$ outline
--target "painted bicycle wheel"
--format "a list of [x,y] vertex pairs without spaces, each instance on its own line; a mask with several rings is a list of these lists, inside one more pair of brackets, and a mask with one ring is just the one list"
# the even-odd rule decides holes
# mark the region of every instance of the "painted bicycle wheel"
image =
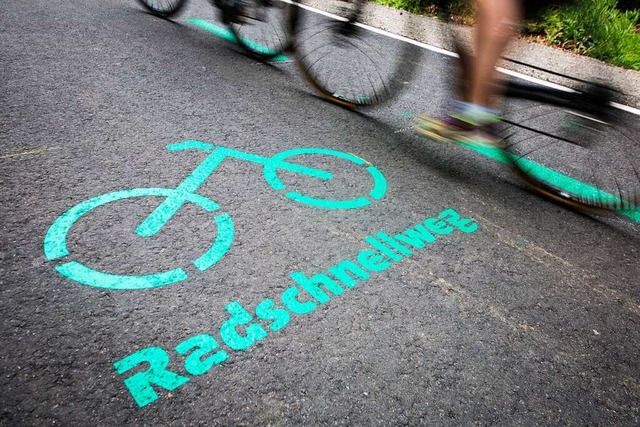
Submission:
[[588,85],[572,107],[561,107],[530,101],[510,101],[506,108],[508,113],[505,119],[508,126],[505,130],[505,149],[510,163],[519,176],[535,190],[545,196],[573,207],[628,211],[637,209],[640,203],[640,123],[634,115],[611,107],[608,89],[597,85]]
[[184,6],[187,2],[187,0],[138,0],[140,4],[144,7],[151,13],[157,16],[164,18],[169,18],[177,14]]
[[[264,175],[266,180],[276,191],[283,191],[286,197],[299,203],[326,209],[352,209],[364,207],[382,198],[386,192],[387,184],[385,177],[377,168],[365,160],[353,154],[328,149],[314,148],[303,148],[284,151],[272,157],[270,162],[264,166]],[[312,177],[298,172],[287,172],[286,168],[277,166],[282,162],[291,163],[314,167],[321,165],[323,171],[327,176],[323,178]],[[298,188],[305,188],[304,192]],[[296,157],[295,163],[291,160]],[[283,179],[290,183],[285,184]]]
[[229,28],[234,34],[239,45],[252,56],[261,60],[267,60],[276,58],[289,48],[289,36],[286,28],[290,5],[289,3],[281,0],[245,0],[245,1],[230,2],[238,4],[237,10],[229,6],[223,6],[226,21]]
[[[176,190],[165,188],[138,188],[129,190],[123,190],[104,194],[80,203],[62,214],[50,227],[45,236],[44,243],[44,253],[48,261],[62,260],[71,255],[67,245],[67,238],[70,230],[78,220],[91,211],[102,206],[125,199],[147,197],[151,196],[168,198],[174,194]],[[77,261],[68,261],[56,267],[57,271],[66,278],[85,285],[113,290],[135,290],[159,287],[175,283],[186,279],[188,275],[182,267],[146,275],[130,275],[114,274],[97,270]],[[211,267],[221,259],[229,249],[233,241],[234,229],[233,222],[227,213],[217,213],[214,217],[217,228],[216,238],[207,251],[192,263],[198,270],[203,271]],[[208,198],[192,193],[186,193],[182,195],[189,202],[209,212],[215,212],[219,210],[219,206]]]
[[372,28],[365,28],[363,24],[392,26],[389,30],[396,34],[408,35],[409,27],[406,14],[390,9],[384,9],[385,20],[377,16],[381,9],[367,9],[367,3],[363,0],[347,0],[335,3],[339,5],[329,14],[312,9],[297,0],[292,8],[290,25],[293,36],[295,58],[304,77],[311,87],[323,97],[333,103],[348,108],[357,108],[377,105],[394,97],[407,87],[413,76],[423,50],[409,43],[391,38]]

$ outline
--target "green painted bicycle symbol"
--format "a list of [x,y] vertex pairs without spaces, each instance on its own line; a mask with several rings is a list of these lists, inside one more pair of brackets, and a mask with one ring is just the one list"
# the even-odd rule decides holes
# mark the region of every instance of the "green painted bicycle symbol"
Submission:
[[[262,164],[264,178],[273,189],[284,192],[286,197],[296,202],[324,209],[351,209],[360,208],[382,198],[387,188],[386,179],[379,170],[364,160],[352,154],[321,148],[305,148],[283,151],[271,157],[265,157],[220,146],[215,146],[199,141],[187,141],[166,146],[168,150],[173,152],[191,149],[201,150],[210,153],[177,188],[137,188],[107,193],[79,203],[57,218],[47,231],[44,241],[44,252],[48,261],[58,260],[70,255],[66,242],[69,231],[80,218],[97,207],[125,199],[152,196],[166,198],[136,229],[136,235],[143,237],[152,237],[187,203],[191,203],[213,214],[217,229],[215,240],[208,250],[191,263],[200,271],[205,271],[218,262],[230,249],[234,236],[234,226],[231,217],[212,200],[195,193],[198,189],[227,157]],[[332,200],[307,196],[295,191],[287,191],[286,186],[278,176],[278,170],[284,170],[328,181],[334,177],[330,172],[293,163],[288,160],[299,155],[325,155],[345,160],[366,170],[373,180],[373,186],[368,195],[348,200]],[[147,275],[121,275],[98,271],[78,261],[68,261],[54,268],[67,279],[90,286],[115,290],[133,290],[164,286],[187,279],[188,275],[182,267]]]

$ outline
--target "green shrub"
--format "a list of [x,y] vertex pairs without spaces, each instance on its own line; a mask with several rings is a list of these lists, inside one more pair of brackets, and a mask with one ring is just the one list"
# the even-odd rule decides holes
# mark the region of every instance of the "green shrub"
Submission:
[[583,0],[573,7],[563,7],[549,10],[543,14],[540,27],[544,29],[545,36],[548,43],[570,49],[608,62],[617,65],[640,70],[640,35],[636,26],[640,19],[640,10],[622,12],[616,8],[617,0]]
[[[640,9],[627,9],[633,5],[639,4],[637,0],[622,0],[623,11],[617,8],[617,0],[574,0],[574,6],[564,6],[548,9],[536,21],[530,22],[525,26],[525,33],[543,35],[549,44],[555,45],[617,65],[640,71]],[[435,6],[438,0],[372,0],[384,5],[407,10],[414,13],[423,13],[434,14],[439,12]],[[452,14],[457,21],[468,22],[474,11],[466,0],[450,0]],[[524,0],[526,8],[536,11],[544,9],[545,5],[557,3],[557,0]]]
[[392,7],[398,9],[402,9],[407,10],[413,13],[424,13],[428,8],[428,7],[433,5],[436,1],[420,0],[374,0],[375,2],[383,5]]
[[[377,3],[399,9],[407,10],[413,13],[422,14],[428,14],[432,15],[443,11],[437,9],[437,4],[442,2],[437,0],[372,0]],[[472,16],[473,8],[468,0],[448,0],[449,7],[452,14],[462,17]]]

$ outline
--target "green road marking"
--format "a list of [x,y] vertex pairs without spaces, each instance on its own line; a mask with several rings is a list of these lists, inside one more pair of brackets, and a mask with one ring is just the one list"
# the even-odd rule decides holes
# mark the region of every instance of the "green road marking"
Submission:
[[[188,201],[210,212],[215,212],[220,208],[215,202],[197,194],[177,189],[159,188],[137,188],[135,189],[116,191],[98,196],[80,203],[67,211],[54,222],[46,233],[44,243],[44,254],[49,261],[68,256],[67,236],[72,226],[83,216],[94,209],[112,202],[126,199],[153,196],[167,198],[164,200],[178,200],[177,205],[168,207],[169,215],[150,215],[143,224],[152,218],[150,227],[155,231],[146,235],[152,235],[167,222],[180,207]],[[168,285],[187,279],[188,275],[181,267],[172,270],[148,275],[118,275],[97,271],[76,261],[70,261],[55,268],[65,278],[90,286],[114,290],[137,290]],[[219,261],[229,250],[233,242],[234,230],[233,222],[227,213],[214,216],[218,228],[215,240],[211,247],[193,263],[199,270],[204,271]],[[161,210],[165,204],[161,204],[154,212]]]
[[4,159],[24,156],[42,154],[50,151],[63,149],[62,148],[61,146],[54,146],[56,147],[43,148],[39,149],[35,149],[22,152],[2,155],[1,154],[0,159]]
[[181,268],[177,268],[170,271],[141,276],[129,275],[118,275],[100,272],[75,261],[72,261],[55,268],[59,273],[64,276],[79,283],[94,287],[113,290],[138,290],[163,286],[182,281],[188,278],[187,273]]
[[234,226],[231,217],[227,214],[223,214],[215,217],[217,228],[217,234],[214,242],[208,251],[200,257],[192,262],[200,271],[204,271],[218,262],[228,251],[231,247],[234,236]]
[[[203,30],[211,33],[232,43],[237,44],[237,41],[235,36],[229,29],[218,26],[206,20],[195,18],[191,18],[186,21],[196,26]],[[243,42],[252,49],[259,53],[270,54],[274,51],[251,40],[243,38]],[[288,56],[282,54],[270,59],[270,61],[279,62],[283,62],[291,60]]]
[[374,187],[369,194],[369,196],[376,200],[380,200],[384,195],[386,193],[387,187],[386,179],[382,173],[376,168],[372,166],[369,166],[366,168],[373,178],[374,182]]
[[[284,151],[273,156],[270,163],[265,163],[264,172],[264,178],[275,190],[283,190],[287,187],[279,178],[277,174],[277,169],[283,169],[287,159],[294,156],[303,155],[327,155],[343,159],[351,162],[358,166],[362,166],[373,179],[374,186],[368,195],[375,200],[381,199],[386,192],[387,186],[386,180],[383,174],[373,166],[361,158],[350,153],[346,153],[328,149],[318,148],[301,148]],[[325,209],[356,209],[369,205],[372,201],[365,197],[360,197],[350,200],[341,200],[321,199],[303,195],[295,191],[291,191],[284,194],[287,197],[297,202]]]
[[[334,177],[330,172],[286,162],[290,157],[308,154],[321,154],[341,158],[365,169],[375,182],[369,196],[346,201],[314,198],[295,192],[288,192],[284,195],[297,202],[328,209],[352,209],[367,206],[374,200],[380,200],[386,192],[387,186],[385,176],[368,162],[352,154],[320,148],[303,148],[285,151],[270,157],[240,151],[193,140],[166,145],[168,151],[199,150],[211,153],[175,188],[137,188],[111,192],[84,201],[67,210],[55,220],[46,233],[43,245],[46,260],[57,260],[68,256],[67,237],[71,229],[78,220],[96,208],[125,199],[148,197],[163,197],[164,201],[136,228],[136,234],[142,237],[150,237],[158,233],[171,218],[188,202],[213,214],[217,229],[215,240],[209,249],[191,264],[201,271],[205,271],[222,259],[232,246],[234,235],[234,226],[231,217],[220,210],[220,206],[210,199],[195,193],[199,188],[215,171],[225,158],[234,158],[263,165],[264,178],[275,190],[284,190],[286,186],[278,179],[277,170],[286,170],[328,181]],[[114,290],[136,290],[164,286],[187,279],[188,275],[182,268],[146,275],[119,275],[97,271],[75,260],[56,267],[57,271],[66,278],[85,285]]]
[[297,192],[289,192],[284,194],[285,196],[297,202],[321,208],[330,209],[355,209],[364,207],[370,204],[370,200],[364,197],[357,198],[352,200],[343,200],[320,199],[303,195]]
[[[520,159],[519,162],[523,162],[527,171],[538,179],[543,180],[558,188],[564,189],[585,198],[595,198],[596,196],[608,200],[620,202],[621,200],[615,196],[595,187],[527,159]],[[501,163],[508,165],[510,164],[510,155],[501,149],[490,147],[485,147],[464,143],[458,143],[462,146]],[[617,213],[640,223],[640,207],[632,210],[618,210]]]
[[184,150],[195,149],[207,152],[210,152],[215,147],[211,144],[205,143],[200,141],[190,140],[188,141],[166,145],[166,149],[172,152],[180,151]]
[[173,339],[168,338],[169,346],[154,346],[140,349],[113,363],[116,372],[138,406],[143,407],[163,397],[172,396],[162,391],[173,391],[197,376],[203,375],[230,358],[234,357],[234,353],[221,348],[223,344],[229,349],[239,352],[247,350],[260,341],[285,328],[295,317],[313,313],[320,305],[329,303],[341,295],[349,295],[348,289],[364,285],[369,279],[422,250],[433,251],[440,239],[447,235],[455,234],[448,239],[479,230],[478,223],[449,207],[436,215],[427,217],[399,232],[390,234],[380,231],[365,238],[363,246],[356,255],[339,261],[323,271],[307,274],[300,270],[290,272],[289,276],[293,283],[281,287],[278,296],[264,299],[256,304],[247,305],[236,299],[224,305],[226,320],[217,325],[206,325],[206,332],[197,331],[176,346]]

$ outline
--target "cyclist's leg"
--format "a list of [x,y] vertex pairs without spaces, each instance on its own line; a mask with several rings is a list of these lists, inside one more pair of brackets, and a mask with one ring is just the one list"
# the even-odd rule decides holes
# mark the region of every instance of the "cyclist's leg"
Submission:
[[496,134],[496,125],[500,120],[500,112],[491,104],[495,89],[495,67],[505,47],[514,34],[521,16],[521,0],[476,0],[477,11],[476,54],[466,65],[471,68],[464,73],[469,78],[462,100],[455,100],[451,112],[444,118],[421,116],[416,120],[416,130],[426,136],[444,142],[463,142],[494,145],[501,139]]
[[521,19],[521,0],[476,0],[477,14],[476,41],[477,52],[472,64],[470,91],[467,95],[468,101],[473,104],[489,107],[492,107],[491,92],[493,85],[488,82],[495,82],[495,67],[502,53],[515,33]]

